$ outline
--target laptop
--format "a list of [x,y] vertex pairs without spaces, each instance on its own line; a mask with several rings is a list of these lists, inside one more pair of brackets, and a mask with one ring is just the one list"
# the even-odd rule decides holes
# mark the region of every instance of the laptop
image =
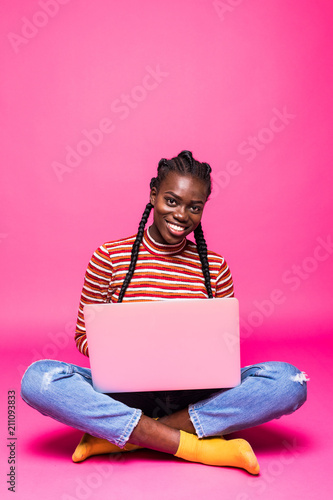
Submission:
[[175,299],[139,302],[89,304],[84,306],[85,322],[93,384],[95,391],[106,393],[230,388],[240,384],[240,373],[239,304],[237,298],[221,298],[217,299]]

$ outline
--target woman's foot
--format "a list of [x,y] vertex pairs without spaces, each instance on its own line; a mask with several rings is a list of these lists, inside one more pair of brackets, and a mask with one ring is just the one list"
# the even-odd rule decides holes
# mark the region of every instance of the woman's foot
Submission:
[[189,461],[218,466],[228,466],[242,468],[253,474],[259,474],[259,465],[255,455],[249,443],[242,439],[226,440],[220,437],[209,437],[200,439],[195,435],[181,430],[177,430],[170,427],[161,422],[157,422],[143,415],[138,424],[133,431],[129,439],[131,443],[155,450],[171,454]]
[[140,446],[134,445],[127,443],[123,449],[113,444],[105,439],[95,437],[85,433],[82,438],[80,442],[76,448],[72,456],[72,460],[76,463],[83,461],[89,457],[94,455],[115,453],[119,452],[128,451],[132,451],[141,448]]
[[226,440],[219,437],[211,437],[199,439],[198,437],[180,430],[180,439],[179,448],[174,455],[189,461],[198,462],[209,465],[222,466],[228,466],[242,468],[253,474],[258,474],[260,469],[257,459],[249,443],[243,439],[238,439]]

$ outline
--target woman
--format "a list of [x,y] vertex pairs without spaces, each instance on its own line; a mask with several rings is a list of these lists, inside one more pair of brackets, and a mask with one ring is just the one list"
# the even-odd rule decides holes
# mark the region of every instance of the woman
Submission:
[[[252,474],[259,474],[259,465],[250,445],[243,439],[224,440],[224,435],[278,418],[299,408],[306,400],[306,376],[292,365],[280,362],[273,362],[242,368],[242,384],[232,389],[164,392],[154,393],[100,394],[93,390],[90,369],[51,360],[36,361],[29,367],[22,380],[22,397],[30,405],[42,413],[71,426],[86,432],[72,456],[74,462],[82,461],[91,455],[131,450],[144,447],[168,453],[187,460],[211,465],[240,467]],[[82,309],[85,303],[182,298],[233,297],[233,284],[229,269],[223,257],[207,250],[201,226],[203,210],[211,191],[210,165],[195,160],[190,152],[184,151],[171,160],[162,159],[159,163],[157,177],[152,179],[150,185],[150,200],[145,209],[136,236],[103,244],[94,254],[87,269],[80,305],[75,339],[78,349],[85,355],[89,355]],[[153,223],[146,231],[145,227],[152,207],[154,211]],[[196,245],[185,238],[194,231]],[[162,410],[162,415],[156,420],[157,412]]]

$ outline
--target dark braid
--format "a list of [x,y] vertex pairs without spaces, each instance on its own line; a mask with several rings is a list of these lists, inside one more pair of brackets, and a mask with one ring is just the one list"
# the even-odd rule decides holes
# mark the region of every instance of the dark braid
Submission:
[[129,268],[122,285],[118,299],[118,302],[122,302],[125,292],[132,278],[135,268],[138,256],[139,249],[143,236],[145,227],[153,205],[150,203],[148,203],[144,211],[139,225],[138,232],[136,238],[132,247],[131,256],[131,260]]
[[190,175],[204,181],[207,187],[207,199],[211,192],[211,177],[210,179],[211,168],[209,164],[199,162],[193,158],[192,153],[189,151],[183,150],[177,157],[167,160],[165,158],[161,159],[158,165],[158,176],[151,180],[150,188],[155,187],[158,192],[161,183],[167,176],[171,172],[176,172],[182,175]]
[[200,259],[202,266],[203,275],[204,275],[205,284],[208,295],[209,298],[213,298],[213,295],[211,287],[209,265],[207,255],[207,247],[202,228],[201,223],[197,227],[194,232],[195,239]]
[[[201,163],[194,159],[191,152],[184,150],[176,157],[169,160],[162,158],[159,163],[157,177],[153,177],[150,182],[150,189],[155,188],[158,193],[162,182],[170,172],[176,172],[182,175],[189,175],[198,178],[206,183],[207,191],[207,200],[211,192],[211,177],[210,179],[211,167],[206,163]],[[131,251],[131,260],[128,271],[125,278],[120,291],[118,302],[122,302],[124,295],[133,275],[138,257],[139,248],[143,237],[145,226],[153,205],[148,203],[141,219],[137,235]],[[194,232],[195,239],[202,267],[206,287],[209,298],[213,298],[210,279],[209,265],[207,255],[207,245],[203,234],[201,222]]]

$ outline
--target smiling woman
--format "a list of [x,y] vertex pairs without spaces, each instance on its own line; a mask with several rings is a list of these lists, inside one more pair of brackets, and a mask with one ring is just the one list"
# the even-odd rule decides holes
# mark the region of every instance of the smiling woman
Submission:
[[[154,206],[154,222],[148,234],[158,243],[166,245],[172,245],[181,241],[186,244],[185,237],[193,231],[197,246],[196,251],[201,263],[201,268],[208,297],[213,298],[209,263],[207,259],[207,248],[200,222],[204,205],[211,192],[211,167],[206,163],[201,163],[194,159],[190,151],[182,151],[178,156],[169,160],[162,158],[158,165],[158,175],[150,180],[150,203],[147,204],[140,223],[137,235],[132,248],[130,265],[119,294],[118,302],[122,302],[126,290],[132,278],[137,261],[139,248],[144,235],[144,230],[151,210]],[[229,282],[225,288],[231,296],[233,294],[231,277],[228,268]]]
[[[29,367],[22,380],[22,397],[30,405],[46,415],[85,432],[72,457],[74,462],[80,462],[92,455],[132,450],[144,447],[172,454],[186,460],[212,465],[241,467],[252,474],[259,474],[259,465],[250,444],[242,439],[225,440],[222,436],[278,418],[299,408],[306,399],[306,379],[299,370],[290,364],[279,362],[264,363],[242,368],[240,385],[231,389],[216,389],[110,394],[100,394],[93,389],[90,369],[52,360],[40,360]],[[205,299],[233,297],[233,281],[227,264],[223,257],[207,249],[201,225],[202,212],[211,191],[210,165],[196,161],[189,151],[183,151],[177,157],[159,162],[157,177],[152,178],[150,184],[150,202],[146,205],[136,235],[120,240],[108,242],[98,248],[91,258],[85,277],[80,304],[75,337],[77,347],[82,354],[89,356],[83,311],[84,304],[189,298]],[[145,228],[151,209],[155,211],[153,223],[149,228]],[[193,232],[196,244],[186,239]],[[156,421],[156,409],[163,411]],[[157,409],[157,401],[161,401],[163,405]]]

